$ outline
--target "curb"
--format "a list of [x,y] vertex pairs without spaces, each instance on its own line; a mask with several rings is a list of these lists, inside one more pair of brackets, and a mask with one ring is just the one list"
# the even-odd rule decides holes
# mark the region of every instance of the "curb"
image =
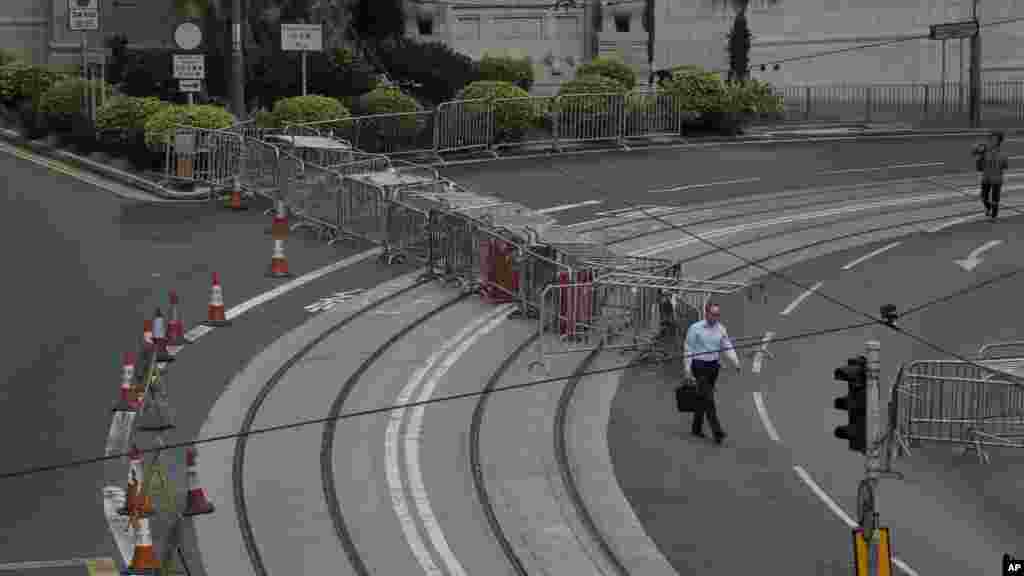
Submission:
[[73,165],[77,168],[125,185],[147,192],[163,200],[182,201],[196,201],[209,199],[209,190],[205,190],[193,192],[179,192],[170,190],[158,184],[122,170],[74,153],[63,150],[44,141],[30,140],[14,130],[6,128],[0,128],[0,137],[13,145],[24,148],[53,160],[62,161]]

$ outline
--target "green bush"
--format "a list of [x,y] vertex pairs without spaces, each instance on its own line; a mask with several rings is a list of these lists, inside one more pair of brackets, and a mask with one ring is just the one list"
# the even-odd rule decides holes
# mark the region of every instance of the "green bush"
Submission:
[[63,75],[42,67],[35,66],[19,61],[15,61],[0,67],[0,97],[7,105],[14,105],[23,100],[29,100],[36,104],[39,97],[53,86]]
[[153,114],[145,123],[145,144],[151,148],[158,150],[160,146],[170,144],[177,126],[190,126],[207,129],[222,129],[231,126],[235,120],[233,115],[223,108],[217,106],[203,105],[196,105],[192,106],[171,104],[164,107]]
[[526,91],[530,90],[534,82],[534,69],[532,61],[528,58],[516,58],[505,56],[499,56],[485,55],[479,63],[480,76],[482,80],[508,82]]
[[308,95],[282,99],[277,101],[274,105],[272,112],[275,127],[284,128],[288,125],[331,120],[346,118],[350,116],[349,110],[337,99],[319,95]]
[[78,78],[59,80],[39,97],[37,110],[45,117],[50,128],[63,131],[69,129],[72,119],[83,112],[83,101],[86,95],[90,93],[95,94],[102,89],[105,99],[113,95],[112,87],[104,82],[96,80],[91,81]]
[[20,55],[16,52],[12,50],[4,49],[0,49],[0,66],[3,66],[7,64],[21,60]]
[[520,140],[530,128],[539,124],[543,111],[524,89],[520,88],[509,82],[493,81],[478,81],[470,84],[458,94],[458,100],[470,100],[466,106],[467,111],[480,113],[485,112],[493,106],[495,117],[495,142]]
[[170,104],[153,97],[142,97],[120,96],[108,100],[97,110],[96,121],[96,126],[104,140],[122,142],[132,139],[133,134],[141,134],[145,132],[145,125],[148,119]]
[[598,75],[578,75],[577,77],[562,84],[559,89],[558,97],[558,104],[561,109],[574,111],[574,114],[581,112],[588,115],[597,114],[606,114],[611,110],[612,102],[620,99],[619,95],[624,95],[628,91],[620,82],[612,78]]
[[598,57],[581,65],[576,69],[576,77],[587,76],[601,76],[613,79],[617,81],[628,90],[632,90],[637,84],[636,74],[633,68],[617,57]]
[[358,106],[360,115],[379,115],[402,114],[394,116],[387,116],[360,121],[359,125],[354,127],[358,131],[351,135],[357,147],[372,152],[390,152],[398,148],[406,149],[417,144],[416,138],[428,124],[425,115],[414,114],[422,109],[415,99],[393,86],[381,86],[359,98]]
[[717,112],[723,112],[726,104],[726,86],[718,74],[705,71],[698,67],[691,67],[687,66],[674,69],[671,77],[660,83],[661,89],[673,96],[678,107],[684,110],[698,113],[702,115]]
[[428,42],[424,43],[411,39],[400,39],[379,48],[378,54],[381,64],[394,81],[415,83],[410,92],[419,99],[435,105],[445,101],[452,100],[459,91],[471,83],[480,79],[479,67],[471,58],[455,51],[442,42]]

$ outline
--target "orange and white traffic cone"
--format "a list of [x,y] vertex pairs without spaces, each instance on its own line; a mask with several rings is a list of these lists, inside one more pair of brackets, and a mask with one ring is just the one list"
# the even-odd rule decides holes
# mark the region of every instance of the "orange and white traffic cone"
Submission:
[[289,271],[286,257],[284,251],[284,239],[274,239],[274,245],[271,264],[267,276],[274,278],[285,278],[293,276]]
[[129,479],[125,494],[125,506],[117,512],[123,516],[139,515],[148,516],[155,514],[151,499],[148,495],[144,494],[142,489],[143,467],[142,454],[134,444],[129,453]]
[[153,340],[154,350],[156,354],[156,361],[162,363],[174,362],[174,357],[169,355],[167,348],[168,341],[167,336],[167,324],[161,310],[157,307],[153,321]]
[[149,527],[148,518],[143,516],[136,519],[136,541],[132,558],[130,564],[122,574],[131,575],[153,575],[159,572],[161,565],[155,552],[151,533]]
[[118,402],[113,409],[113,412],[137,412],[139,408],[139,398],[134,387],[135,354],[130,352],[124,353],[122,379],[120,390],[120,397]]
[[153,346],[153,321],[147,318],[144,322],[143,345],[143,351],[148,352],[152,350]]
[[230,325],[230,321],[226,319],[223,297],[223,293],[219,278],[219,274],[214,271],[213,276],[210,301],[208,309],[208,319],[203,324],[208,326],[217,327],[221,327]]
[[179,348],[183,346],[188,342],[184,339],[185,329],[184,324],[181,318],[179,308],[179,299],[176,290],[171,290],[169,295],[170,297],[170,306],[168,314],[167,334],[168,342],[168,346]]
[[238,178],[234,177],[232,185],[232,190],[227,205],[228,208],[234,210],[246,210],[247,206],[243,203],[240,183]]
[[201,486],[198,479],[198,472],[197,459],[194,448],[186,448],[186,459],[188,490],[186,511],[182,514],[185,516],[190,516],[206,514],[214,512],[215,508],[213,504],[209,501],[204,490]]

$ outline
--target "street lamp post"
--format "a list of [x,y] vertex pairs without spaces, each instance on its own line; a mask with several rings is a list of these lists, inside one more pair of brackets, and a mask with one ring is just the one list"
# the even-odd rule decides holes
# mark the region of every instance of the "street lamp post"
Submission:
[[648,83],[652,90],[655,85],[655,29],[656,25],[655,4],[655,0],[645,0],[645,13],[647,16],[648,42],[648,53],[649,75]]
[[232,0],[232,74],[233,78],[232,107],[239,121],[244,120],[246,111],[245,104],[245,86],[244,65],[242,47],[242,0]]

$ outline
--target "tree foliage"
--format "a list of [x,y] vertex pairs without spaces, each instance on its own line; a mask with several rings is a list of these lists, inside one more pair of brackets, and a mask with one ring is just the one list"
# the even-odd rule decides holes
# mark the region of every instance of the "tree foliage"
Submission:
[[405,32],[406,12],[403,0],[357,0],[353,8],[352,24],[355,31],[361,38],[376,43],[402,38]]
[[745,10],[740,10],[734,19],[732,29],[728,36],[728,50],[730,66],[729,79],[739,81],[745,80],[749,75],[749,59],[752,35],[748,25]]

